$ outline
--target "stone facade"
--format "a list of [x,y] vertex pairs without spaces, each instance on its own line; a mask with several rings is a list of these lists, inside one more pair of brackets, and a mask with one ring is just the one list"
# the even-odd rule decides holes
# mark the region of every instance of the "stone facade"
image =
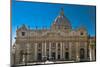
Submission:
[[90,52],[89,50],[90,56],[90,61],[96,61],[96,37],[92,36],[94,37],[90,37],[89,42],[90,40],[89,44],[89,48]]
[[85,60],[89,59],[89,54],[88,50],[89,50],[88,48],[89,44],[88,33],[84,27],[81,27],[74,30],[72,28],[69,20],[65,17],[64,11],[65,10],[61,9],[60,13],[54,21],[53,24],[52,24],[50,29],[41,29],[43,30],[36,29],[34,30],[27,27],[26,25],[22,25],[21,27],[17,29],[16,34],[16,40],[14,46],[15,51],[14,55],[15,53],[14,63],[17,64],[23,63],[26,62],[33,62],[49,60],[52,61],[78,61]]

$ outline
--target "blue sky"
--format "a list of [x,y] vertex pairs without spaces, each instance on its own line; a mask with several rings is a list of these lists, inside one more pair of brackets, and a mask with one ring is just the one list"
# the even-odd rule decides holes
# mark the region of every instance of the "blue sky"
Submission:
[[31,2],[18,2],[17,0],[17,2],[14,0],[12,0],[12,36],[14,39],[16,31],[18,25],[19,28],[22,24],[25,24],[29,26],[31,26],[29,27],[33,29],[37,26],[40,29],[44,26],[48,28],[50,28],[51,25],[57,16],[58,16],[61,9],[63,7],[65,14],[65,16],[69,19],[73,29],[75,29],[81,26],[85,26],[89,34],[89,35],[93,36],[95,35],[95,31],[96,17],[96,7],[94,6],[86,6],[86,5],[84,6],[80,5],[62,4],[53,4],[47,3]]

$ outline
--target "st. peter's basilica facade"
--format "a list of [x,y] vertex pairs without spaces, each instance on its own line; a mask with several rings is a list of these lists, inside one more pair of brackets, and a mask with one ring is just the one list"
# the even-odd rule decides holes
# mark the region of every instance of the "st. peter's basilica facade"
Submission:
[[[13,59],[14,64],[20,64],[25,62],[27,63],[38,62],[47,61],[45,60],[52,61],[76,61],[74,62],[82,61],[86,61],[91,60],[89,59],[95,60],[95,49],[94,50],[94,55],[90,50],[90,38],[88,34],[88,32],[85,27],[80,27],[76,29],[72,29],[72,27],[68,18],[65,16],[64,11],[62,8],[59,14],[54,21],[53,21],[51,26],[50,29],[45,29],[39,30],[41,29],[36,29],[34,30],[27,27],[28,26],[23,24],[20,28],[19,27],[16,31],[16,38],[15,42],[13,46],[13,50],[14,52],[12,53]],[[94,38],[95,39],[95,35]],[[94,41],[95,44],[95,40]],[[93,57],[94,59],[92,59]]]

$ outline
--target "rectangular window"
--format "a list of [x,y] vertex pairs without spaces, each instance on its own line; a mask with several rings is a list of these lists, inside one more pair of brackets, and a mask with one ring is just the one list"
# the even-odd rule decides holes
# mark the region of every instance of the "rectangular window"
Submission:
[[25,36],[25,32],[22,32],[22,36]]

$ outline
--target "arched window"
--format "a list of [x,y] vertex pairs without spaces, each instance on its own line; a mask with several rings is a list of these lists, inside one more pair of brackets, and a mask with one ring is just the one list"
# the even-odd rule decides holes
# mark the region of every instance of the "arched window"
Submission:
[[80,51],[80,59],[84,59],[85,55],[85,51],[84,48],[81,48]]
[[55,52],[52,52],[52,60],[55,60],[56,59],[56,55]]
[[56,47],[56,44],[54,43],[52,43],[51,47],[54,48]]
[[41,61],[42,59],[42,54],[40,53],[38,53],[37,56],[38,61]]
[[81,32],[80,35],[83,35],[85,33]]
[[58,43],[58,47],[60,47],[60,43]]
[[42,44],[40,42],[38,45],[38,48],[41,48],[42,46]]
[[24,53],[22,49],[20,52],[20,62],[22,62],[24,58],[24,56],[23,58]]
[[69,53],[67,52],[65,52],[65,59],[68,60],[69,58]]
[[60,59],[60,53],[58,56],[58,59]]

